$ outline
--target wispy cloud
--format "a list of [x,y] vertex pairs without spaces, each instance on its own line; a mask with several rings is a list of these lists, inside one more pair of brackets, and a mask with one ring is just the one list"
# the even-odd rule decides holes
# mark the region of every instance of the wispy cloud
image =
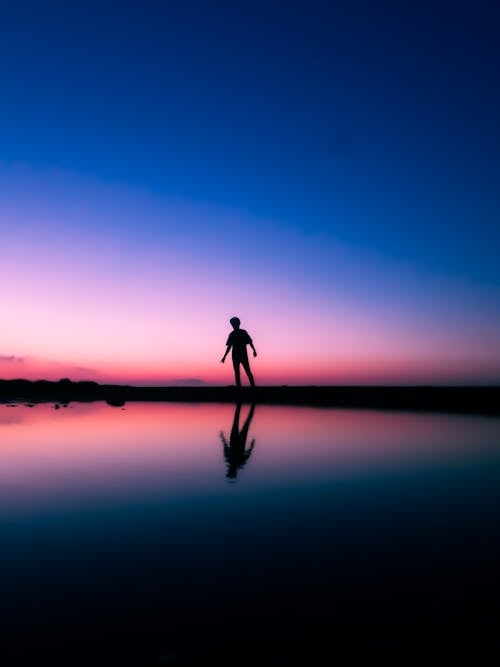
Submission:
[[96,369],[84,366],[70,366],[70,370],[74,371],[78,373],[85,373],[89,374],[93,373],[95,374],[99,373]]
[[101,380],[105,378],[97,369],[72,363],[28,355],[0,354],[0,373],[3,379],[16,378],[22,377],[30,380],[43,379],[57,380],[66,377],[75,380],[79,380],[96,379]]
[[197,378],[178,378],[167,383],[176,386],[202,386],[206,384],[204,380]]

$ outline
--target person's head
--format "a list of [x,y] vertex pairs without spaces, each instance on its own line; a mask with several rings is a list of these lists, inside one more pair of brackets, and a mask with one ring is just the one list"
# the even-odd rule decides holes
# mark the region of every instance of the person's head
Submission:
[[234,329],[238,329],[240,326],[240,319],[237,317],[235,316],[230,319],[230,323],[233,327]]

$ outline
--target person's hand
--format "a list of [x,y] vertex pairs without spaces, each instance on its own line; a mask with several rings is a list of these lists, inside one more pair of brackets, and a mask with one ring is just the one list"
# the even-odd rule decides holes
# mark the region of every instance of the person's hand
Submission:
[[257,353],[254,349],[253,356],[256,357],[257,355]]
[[219,361],[222,363],[226,362],[225,361],[225,357],[224,357]]

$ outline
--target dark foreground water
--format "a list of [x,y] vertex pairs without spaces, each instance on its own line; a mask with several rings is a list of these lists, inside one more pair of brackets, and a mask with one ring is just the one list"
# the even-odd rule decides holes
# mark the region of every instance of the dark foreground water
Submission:
[[218,405],[128,404],[122,409],[96,403],[57,408],[51,405],[0,407],[0,663],[5,664],[128,665],[237,664],[330,664],[346,657],[385,655],[407,662],[409,657],[480,657],[499,649],[500,605],[500,418],[346,410]]

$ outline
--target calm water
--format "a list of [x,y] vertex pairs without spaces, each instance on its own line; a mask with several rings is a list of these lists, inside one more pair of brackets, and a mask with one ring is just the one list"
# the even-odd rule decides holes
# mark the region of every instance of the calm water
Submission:
[[496,646],[499,614],[500,514],[500,419],[483,417],[256,406],[157,404],[128,404],[122,409],[96,403],[55,408],[51,405],[0,407],[0,555],[2,644],[15,665],[30,652],[66,663],[119,664],[202,664],[208,655],[235,664],[294,654],[333,656],[344,649],[425,646],[437,641],[445,653],[452,644],[462,650]]

